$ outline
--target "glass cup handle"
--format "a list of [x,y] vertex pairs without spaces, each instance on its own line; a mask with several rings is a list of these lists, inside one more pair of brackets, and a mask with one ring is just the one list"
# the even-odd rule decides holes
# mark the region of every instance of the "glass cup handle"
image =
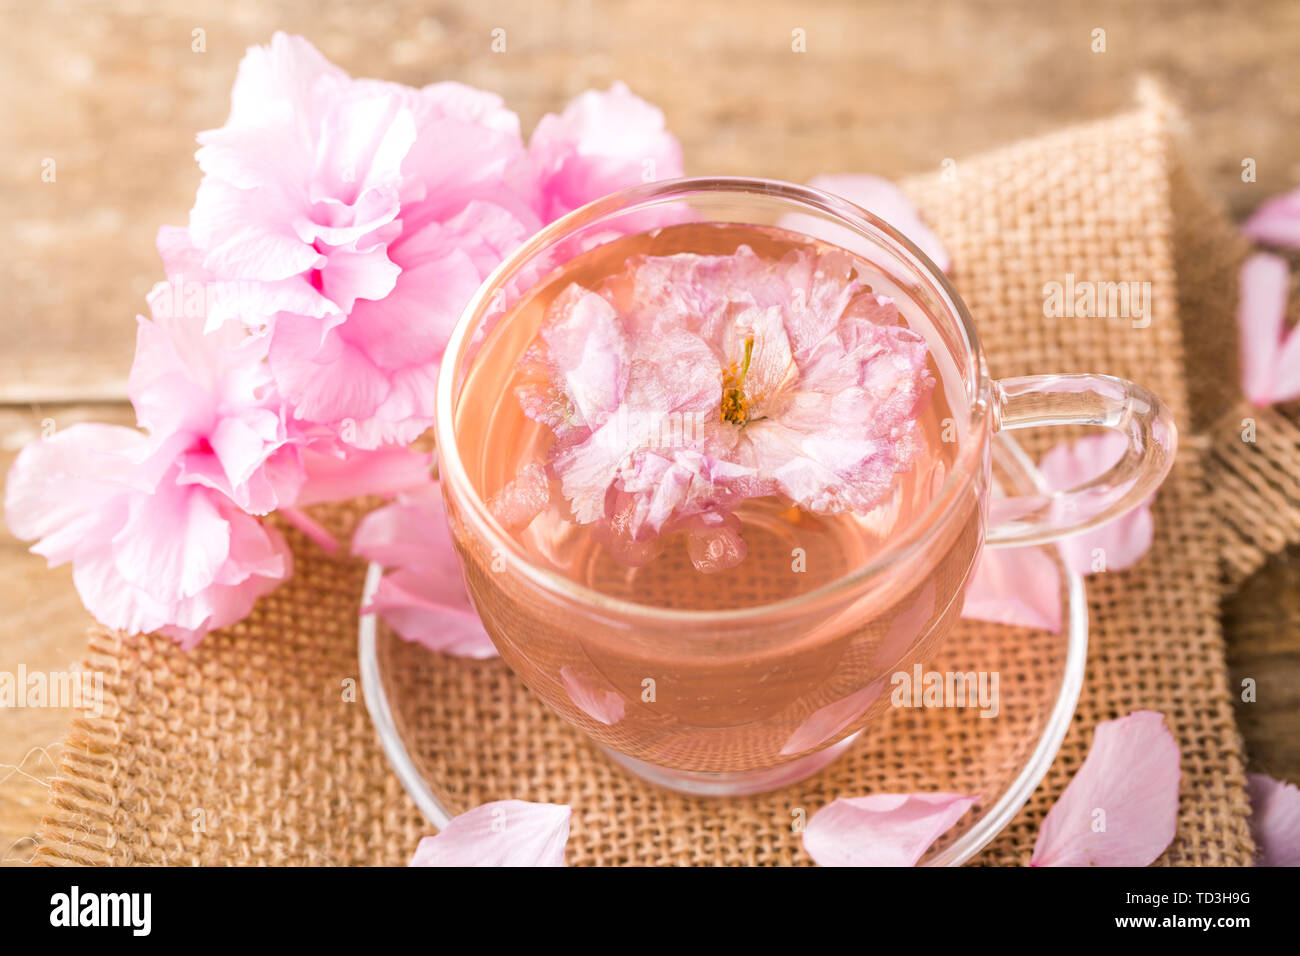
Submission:
[[1169,409],[1150,391],[1129,381],[1105,375],[1065,374],[1008,378],[993,383],[993,429],[1010,430],[1043,426],[1078,425],[1104,426],[1126,437],[1124,456],[1103,475],[1075,487],[1032,496],[993,500],[985,544],[995,547],[1020,546],[1044,543],[1100,526],[1143,503],[1155,492],[1173,465],[1177,444],[1177,429]]

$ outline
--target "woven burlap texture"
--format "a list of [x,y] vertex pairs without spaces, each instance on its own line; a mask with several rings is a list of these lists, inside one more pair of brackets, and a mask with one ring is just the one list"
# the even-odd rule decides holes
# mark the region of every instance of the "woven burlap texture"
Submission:
[[[1193,435],[1175,269],[1221,268],[1232,253],[1203,241],[1189,257],[1174,250],[1184,178],[1175,159],[1177,114],[1150,88],[1133,111],[958,162],[953,173],[912,180],[905,186],[954,257],[953,279],[979,325],[994,376],[1083,371],[1110,373],[1140,381],[1165,398],[1190,438],[1154,504],[1157,539],[1136,568],[1092,577],[1088,584],[1092,631],[1084,689],[1071,729],[1049,774],[1021,813],[974,861],[1008,866],[1027,863],[1039,824],[1087,752],[1095,724],[1143,708],[1163,712],[1181,747],[1183,771],[1177,836],[1160,861],[1167,864],[1248,864],[1252,858],[1241,741],[1233,721],[1217,616],[1224,532],[1205,485],[1209,439]],[[164,639],[91,632],[87,667],[105,673],[105,714],[76,722],[64,747],[36,857],[41,863],[401,864],[429,829],[386,764],[360,697],[356,641],[357,604],[364,570],[356,560],[327,557],[295,535],[296,578],[260,603],[252,618],[183,655]],[[577,807],[568,857],[575,863],[809,863],[790,832],[790,801],[779,796],[716,802],[692,801],[637,785],[602,793],[583,775],[590,764],[557,762],[542,745],[555,723],[499,663],[467,664],[460,699],[439,702],[438,711],[480,729],[505,710],[516,720],[537,720],[537,734],[513,726],[510,739],[530,742],[525,752],[466,753],[458,786],[472,792],[469,780],[524,779],[531,792],[495,794],[533,798],[556,789],[588,794],[588,804]],[[1044,318],[1044,284],[1081,280],[1151,282],[1151,323],[1136,329],[1131,318]],[[1190,330],[1231,320],[1208,309],[1182,316]],[[342,532],[355,520],[358,508],[335,508],[320,515]],[[1035,455],[1057,436],[1037,435],[1024,442]],[[1182,297],[1185,310],[1214,297],[1202,292]],[[495,701],[474,698],[484,687],[494,688]]]

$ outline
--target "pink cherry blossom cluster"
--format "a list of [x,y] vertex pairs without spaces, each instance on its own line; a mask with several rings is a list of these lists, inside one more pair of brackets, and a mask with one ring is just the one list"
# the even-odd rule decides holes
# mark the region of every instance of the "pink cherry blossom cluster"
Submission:
[[319,537],[324,533],[295,509],[321,501],[428,486],[430,458],[405,447],[431,424],[437,366],[458,314],[489,271],[512,249],[545,223],[613,189],[681,174],[680,146],[664,128],[662,113],[621,86],[581,95],[560,115],[546,116],[525,145],[517,118],[496,95],[449,81],[418,89],[387,82],[352,79],[301,38],[277,33],[269,46],[250,49],[240,66],[226,125],[200,135],[197,157],[203,176],[187,227],[164,227],[157,238],[167,280],[148,298],[152,318],[141,318],[129,393],[141,430],[90,424],[70,427],[25,447],[10,470],[4,512],[10,528],[53,565],[71,562],[84,605],[106,626],[131,632],[161,631],[191,648],[208,632],[243,619],[256,600],[291,574],[291,555],[279,530],[259,519],[275,510]]

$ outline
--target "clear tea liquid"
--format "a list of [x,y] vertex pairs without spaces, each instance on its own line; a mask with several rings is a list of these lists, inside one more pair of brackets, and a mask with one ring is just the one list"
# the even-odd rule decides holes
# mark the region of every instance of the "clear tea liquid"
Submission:
[[[951,535],[928,543],[883,593],[834,602],[804,616],[788,613],[697,633],[693,625],[665,630],[579,603],[538,601],[508,572],[493,572],[489,555],[461,541],[470,592],[505,660],[547,702],[602,742],[641,761],[686,770],[729,773],[770,765],[813,751],[860,729],[888,700],[888,675],[911,666],[948,628],[960,612],[961,588],[979,542],[979,507],[972,496]],[[708,611],[748,609],[810,594],[866,566],[927,511],[953,466],[968,418],[962,381],[923,309],[899,285],[860,258],[854,265],[857,280],[893,299],[903,324],[926,338],[933,389],[916,422],[921,443],[909,469],[896,475],[887,494],[867,513],[815,514],[778,495],[746,500],[734,509],[748,553],[736,566],[707,573],[696,570],[680,532],[665,533],[649,555],[634,564],[610,551],[592,525],[577,522],[554,480],[547,508],[512,535],[532,563],[606,597],[651,608]],[[530,466],[545,465],[556,437],[549,427],[526,417],[516,391],[525,383],[524,353],[537,341],[551,303],[573,283],[591,289],[622,272],[633,256],[729,255],[743,245],[774,264],[796,249],[819,254],[834,247],[775,227],[692,222],[625,237],[579,255],[542,281],[501,317],[480,344],[461,386],[455,413],[456,438],[469,479],[482,501],[494,499]]]

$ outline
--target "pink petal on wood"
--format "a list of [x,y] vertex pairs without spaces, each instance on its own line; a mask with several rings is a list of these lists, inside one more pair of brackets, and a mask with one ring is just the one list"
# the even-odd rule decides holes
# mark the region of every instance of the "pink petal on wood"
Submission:
[[1300,248],[1300,189],[1268,200],[1243,224],[1242,232],[1247,236],[1258,241],[1291,248]]
[[1257,774],[1247,774],[1247,782],[1252,808],[1251,827],[1258,851],[1257,865],[1269,867],[1300,867],[1300,789],[1296,785]]
[[504,800],[484,804],[456,817],[438,834],[421,840],[409,865],[439,867],[556,867],[565,865],[565,847],[569,834],[572,810],[568,805],[545,804],[516,800]]
[[1171,843],[1176,829],[1181,772],[1179,746],[1166,726],[1163,714],[1151,711],[1137,711],[1127,717],[1098,724],[1088,756],[1041,826],[1031,861],[1032,866],[1146,866],[1156,860]]
[[1054,633],[1059,632],[1061,624],[1060,574],[1058,566],[1046,552],[1032,548],[984,549],[966,588],[962,616],[1006,625],[1045,629]]
[[877,794],[854,798],[840,798],[818,811],[808,823],[803,836],[803,845],[812,858],[824,866],[914,866],[934,842],[954,825],[977,801],[979,797],[947,793],[920,793],[916,794]]
[[1237,310],[1241,387],[1247,398],[1257,405],[1264,406],[1300,397],[1300,332],[1293,330],[1288,334],[1285,329],[1290,280],[1289,268],[1285,260],[1278,256],[1261,253],[1250,257],[1243,263],[1239,275],[1239,298]]

